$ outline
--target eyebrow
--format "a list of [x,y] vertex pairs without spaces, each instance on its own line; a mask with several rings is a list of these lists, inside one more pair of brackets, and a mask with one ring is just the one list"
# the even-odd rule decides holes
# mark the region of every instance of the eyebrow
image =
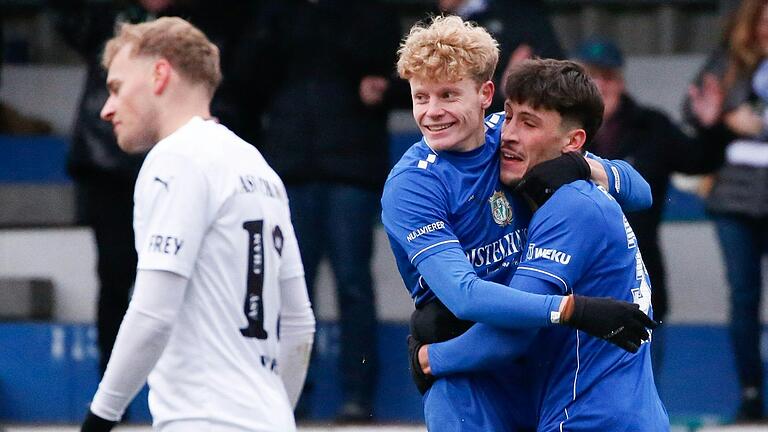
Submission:
[[[526,109],[518,112],[517,111],[517,115],[520,116],[529,118],[537,120],[541,120],[540,116],[529,110]],[[505,112],[508,111],[512,111],[512,104],[508,102],[507,101],[504,105]]]
[[106,83],[106,86],[108,90],[114,92],[118,86],[119,86],[120,82],[119,80],[112,78],[114,79],[108,79]]

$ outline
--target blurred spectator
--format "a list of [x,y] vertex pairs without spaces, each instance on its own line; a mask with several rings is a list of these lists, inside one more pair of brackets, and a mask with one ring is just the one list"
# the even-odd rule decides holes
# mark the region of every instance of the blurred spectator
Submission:
[[473,21],[486,28],[500,44],[500,55],[493,82],[497,85],[493,103],[488,112],[503,111],[503,79],[512,65],[522,60],[535,57],[563,59],[565,55],[549,18],[549,14],[545,3],[540,0],[437,0],[439,12],[461,16],[465,21]]
[[574,53],[575,59],[584,64],[588,72],[595,82],[603,98],[605,108],[603,123],[588,149],[601,157],[625,160],[634,166],[650,184],[654,202],[650,209],[625,214],[637,237],[647,270],[651,278],[654,318],[663,324],[653,332],[652,358],[657,377],[661,366],[661,357],[663,352],[664,324],[669,308],[664,264],[659,243],[659,227],[666,199],[671,172],[679,172],[691,174],[710,172],[722,162],[724,130],[718,123],[722,104],[722,92],[717,83],[710,80],[700,90],[694,93],[694,112],[698,119],[700,127],[694,139],[682,132],[664,113],[638,104],[627,91],[623,76],[624,56],[618,47],[609,40],[594,38],[583,42]]
[[747,422],[765,419],[764,406],[763,367],[760,350],[762,328],[760,318],[762,286],[761,259],[768,250],[768,151],[767,129],[762,117],[768,101],[761,100],[753,87],[756,70],[768,52],[768,3],[764,0],[743,0],[735,11],[724,35],[724,48],[713,53],[702,68],[696,82],[709,74],[721,77],[726,94],[723,118],[725,124],[736,137],[728,143],[724,164],[718,171],[707,200],[707,208],[713,217],[725,264],[730,293],[730,328],[741,390],[741,401],[736,414],[736,422]]
[[75,182],[77,197],[78,221],[93,228],[97,248],[99,289],[97,313],[98,344],[101,353],[100,366],[103,373],[110,356],[120,323],[128,305],[130,292],[135,277],[136,255],[132,224],[133,193],[135,180],[143,157],[128,155],[119,150],[110,124],[99,119],[99,113],[108,96],[105,81],[106,75],[100,63],[103,44],[112,36],[117,22],[139,22],[160,16],[175,15],[184,17],[203,30],[220,49],[224,80],[212,103],[212,113],[223,119],[236,133],[241,133],[243,121],[238,118],[238,98],[240,93],[235,87],[243,79],[228,73],[242,71],[234,66],[234,59],[228,47],[236,44],[247,16],[234,0],[222,0],[213,4],[200,0],[139,0],[135,2],[90,2],[83,0],[51,0],[57,27],[65,41],[77,51],[86,63],[87,75],[72,138],[72,144],[68,157],[68,170]]
[[[337,415],[338,422],[370,422],[378,367],[377,348],[377,321],[371,270],[374,225],[377,219],[381,192],[389,167],[387,119],[393,96],[393,76],[396,51],[401,34],[398,17],[376,1],[334,0],[286,0],[277,2],[265,2],[258,28],[259,40],[253,59],[264,67],[258,82],[271,93],[261,96],[267,100],[263,154],[287,185],[294,223],[305,268],[307,284],[312,298],[318,265],[324,256],[328,256],[336,281],[340,331],[340,371],[344,401]],[[316,363],[310,367],[308,383],[297,411],[297,418],[303,418],[311,412],[313,376],[319,372]]]
[[[0,134],[17,135],[32,135],[49,134],[52,129],[51,125],[46,121],[30,117],[23,115],[13,108],[6,104],[0,101]],[[0,18],[0,86],[2,86],[2,69],[4,61],[4,52],[5,48],[3,32],[3,20]]]
[[52,133],[52,127],[50,123],[44,120],[22,114],[12,107],[7,104],[0,101],[0,134],[15,135],[46,135]]

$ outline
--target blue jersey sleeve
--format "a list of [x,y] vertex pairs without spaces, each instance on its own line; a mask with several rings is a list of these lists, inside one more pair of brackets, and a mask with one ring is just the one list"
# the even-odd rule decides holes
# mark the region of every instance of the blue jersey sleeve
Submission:
[[484,323],[505,328],[530,328],[548,326],[551,322],[550,315],[558,310],[562,300],[562,296],[542,295],[524,291],[524,285],[517,289],[481,279],[477,275],[460,248],[456,246],[431,255],[419,262],[418,271],[435,294],[455,316],[461,319]]
[[601,187],[582,181],[578,181],[561,187],[534,215],[529,226],[529,235],[524,258],[515,275],[525,275],[546,280],[558,286],[562,294],[571,294],[574,286],[589,270],[595,258],[605,251],[607,242],[605,231],[600,229],[601,224],[605,224],[605,218],[600,207],[581,189],[598,188],[607,194]]
[[[428,352],[430,366],[432,370],[432,374],[439,377],[457,373],[463,373],[485,371],[491,371],[499,368],[508,367],[511,362],[523,355],[538,332],[532,329],[521,329],[513,330],[500,328],[480,323],[476,323],[466,332],[455,338],[447,341],[429,345]],[[538,294],[556,294],[559,288],[553,284],[541,279],[532,278],[521,275],[513,279],[518,286],[523,286]]]
[[409,169],[388,180],[382,196],[382,222],[391,241],[407,254],[407,258],[414,266],[430,255],[451,246],[460,244],[449,223],[446,211],[449,207],[449,193],[440,180],[426,169]]
[[624,211],[636,211],[650,208],[652,201],[652,196],[650,186],[644,178],[628,163],[622,160],[609,160],[601,158],[591,153],[587,153],[587,157],[596,160],[601,163],[607,174],[608,180],[608,191],[616,200]]

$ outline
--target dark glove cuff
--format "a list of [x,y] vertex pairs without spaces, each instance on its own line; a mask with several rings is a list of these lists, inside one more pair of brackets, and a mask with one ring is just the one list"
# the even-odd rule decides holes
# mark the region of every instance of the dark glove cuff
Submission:
[[577,178],[584,180],[588,180],[591,176],[591,169],[589,164],[586,160],[584,156],[579,152],[566,152],[563,156],[570,158],[574,163],[577,168],[579,174]]
[[118,422],[104,419],[89,411],[82,425],[81,432],[107,432],[111,431]]

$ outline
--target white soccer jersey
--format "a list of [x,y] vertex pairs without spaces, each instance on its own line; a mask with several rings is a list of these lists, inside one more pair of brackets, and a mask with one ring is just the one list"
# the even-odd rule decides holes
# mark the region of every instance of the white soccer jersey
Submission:
[[172,421],[208,420],[214,423],[251,431],[295,431],[292,409],[277,371],[279,313],[281,306],[280,281],[304,274],[291,221],[285,186],[256,149],[219,124],[197,117],[153,147],[142,166],[136,185],[134,225],[140,270],[163,270],[186,276],[189,281],[183,305],[167,346],[149,377],[150,392],[149,401],[155,427],[160,428]]

